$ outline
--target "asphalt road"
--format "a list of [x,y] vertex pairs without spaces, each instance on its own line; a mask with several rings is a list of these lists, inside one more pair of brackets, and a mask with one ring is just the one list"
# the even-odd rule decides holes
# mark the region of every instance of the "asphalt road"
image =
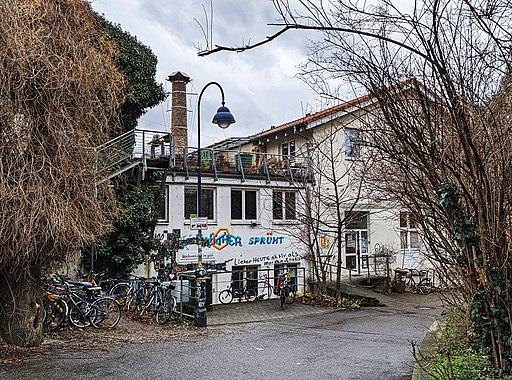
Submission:
[[438,310],[409,309],[405,311],[385,307],[349,312],[345,311],[293,319],[215,327],[210,329],[208,334],[182,341],[132,345],[100,351],[56,351],[49,356],[39,357],[20,366],[0,369],[0,379],[153,379],[316,379],[359,379],[363,380],[409,379],[413,362],[411,341],[420,342],[425,330],[433,323]]

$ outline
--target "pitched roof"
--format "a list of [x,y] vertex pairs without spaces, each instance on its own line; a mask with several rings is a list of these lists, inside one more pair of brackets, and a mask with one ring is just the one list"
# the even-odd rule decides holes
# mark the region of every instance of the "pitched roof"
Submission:
[[323,110],[312,114],[308,114],[305,116],[283,124],[276,126],[271,127],[271,128],[250,136],[251,140],[263,137],[286,130],[292,127],[299,126],[304,126],[311,123],[336,114],[340,112],[361,104],[371,99],[371,95],[363,95],[365,96],[358,97],[351,100]]
[[[311,123],[347,110],[353,107],[358,106],[368,101],[374,97],[370,93],[362,96],[355,98],[337,105],[312,114],[306,114],[306,116],[302,117],[280,125],[271,127],[271,128],[250,136],[250,139],[253,140],[272,135],[296,126],[306,126]],[[413,77],[397,83],[395,86],[400,89],[412,83],[416,83],[417,79]]]

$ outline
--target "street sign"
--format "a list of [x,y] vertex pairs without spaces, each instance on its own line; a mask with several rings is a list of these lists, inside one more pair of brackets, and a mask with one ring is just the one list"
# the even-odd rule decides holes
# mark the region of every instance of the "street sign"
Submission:
[[195,218],[190,218],[190,229],[193,230],[197,230],[201,229],[202,230],[207,230],[208,228],[208,221],[207,217],[199,217],[201,218],[193,217]]

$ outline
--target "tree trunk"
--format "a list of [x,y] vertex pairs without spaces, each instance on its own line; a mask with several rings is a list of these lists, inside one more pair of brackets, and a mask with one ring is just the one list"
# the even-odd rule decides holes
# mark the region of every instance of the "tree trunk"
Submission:
[[[342,255],[342,236],[341,238],[342,230],[342,225],[338,221],[337,230],[338,237],[337,242],[337,267],[336,290],[336,296],[338,305],[342,304],[341,303],[341,289]],[[338,215],[339,220],[340,220],[340,216]]]
[[33,280],[25,278],[13,278],[0,274],[0,336],[9,344],[20,346],[35,346],[40,345],[43,339],[43,326],[42,319],[43,315],[42,300],[42,294],[40,288]]

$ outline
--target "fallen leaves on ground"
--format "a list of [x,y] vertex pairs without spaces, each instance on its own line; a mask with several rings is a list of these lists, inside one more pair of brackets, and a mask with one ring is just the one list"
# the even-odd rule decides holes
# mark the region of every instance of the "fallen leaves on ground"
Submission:
[[297,297],[296,301],[299,303],[313,306],[318,307],[338,307],[344,309],[352,310],[356,310],[361,307],[360,300],[356,299],[342,298],[340,304],[338,305],[335,297],[323,294],[311,293],[306,293],[302,296]]
[[319,307],[336,307],[337,305],[336,298],[328,295],[312,293],[306,293],[302,296],[297,297],[296,302],[299,303]]
[[22,347],[10,346],[0,339],[0,365],[11,365],[20,364],[35,357],[47,354],[54,350],[67,351],[107,350],[113,347],[129,344],[159,342],[174,340],[183,341],[189,340],[207,333],[206,329],[197,329],[189,325],[180,325],[172,324],[158,325],[151,316],[138,317],[133,316],[129,318],[124,316],[115,329],[97,329],[92,326],[82,329],[67,325],[54,332],[46,334],[42,345],[38,347]]

